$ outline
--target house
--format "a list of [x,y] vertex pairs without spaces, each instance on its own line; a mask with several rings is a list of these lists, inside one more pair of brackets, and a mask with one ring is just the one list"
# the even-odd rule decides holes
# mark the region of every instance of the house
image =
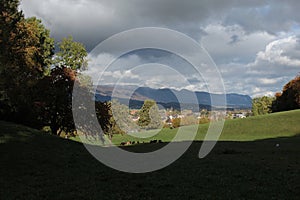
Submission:
[[246,118],[246,115],[243,113],[238,113],[233,115],[233,119],[238,118]]

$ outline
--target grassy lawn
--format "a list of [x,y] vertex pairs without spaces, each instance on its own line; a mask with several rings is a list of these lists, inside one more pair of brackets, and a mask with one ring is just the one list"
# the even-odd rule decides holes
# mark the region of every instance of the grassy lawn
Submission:
[[[267,139],[287,136],[288,137],[293,136],[300,134],[300,110],[294,110],[296,111],[291,111],[271,114],[262,116],[258,116],[241,119],[228,120],[225,122],[223,130],[219,139],[221,141],[253,141],[261,139]],[[143,143],[142,142],[148,143],[151,140],[161,140],[164,142],[170,142],[174,137],[179,129],[171,129],[167,128],[160,131],[153,130],[138,134],[145,135],[151,135],[155,134],[154,136],[147,138],[139,138],[128,135],[115,135],[113,138],[113,143],[119,146],[121,142],[132,141]],[[208,128],[209,124],[201,124],[198,129],[197,134],[195,138],[196,141],[202,141],[204,138]],[[185,126],[181,127],[186,134],[191,133],[198,126]],[[89,143],[100,144],[102,143],[89,140],[83,140],[82,142]],[[71,138],[76,141],[80,141],[79,137]],[[184,138],[182,138],[176,141],[184,141]],[[159,132],[156,134],[154,133]]]
[[[195,141],[186,153],[179,159],[168,167],[154,172],[143,174],[132,174],[116,171],[100,163],[89,154],[81,143],[52,136],[26,127],[5,122],[0,122],[0,199],[8,200],[13,199],[127,199],[299,199],[300,191],[300,136],[296,135],[300,132],[300,111],[294,111],[264,116],[238,120],[232,120],[227,122],[221,137],[222,141],[218,143],[211,153],[205,159],[198,159],[198,153],[201,145],[201,141]],[[165,144],[145,144],[133,146],[124,147],[125,150],[138,152],[149,151],[160,147]],[[163,140],[167,141],[171,137],[166,134],[175,134],[174,130],[165,130],[161,133],[166,135]],[[126,139],[116,137],[115,141],[122,141]],[[201,139],[201,129],[196,139]],[[158,134],[155,138],[162,138]],[[203,125],[203,129],[208,125]]]

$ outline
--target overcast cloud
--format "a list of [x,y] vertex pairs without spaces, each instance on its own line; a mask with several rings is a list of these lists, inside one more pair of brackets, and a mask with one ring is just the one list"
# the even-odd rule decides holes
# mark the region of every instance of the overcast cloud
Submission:
[[[284,84],[298,74],[300,63],[300,44],[299,40],[300,30],[300,2],[296,0],[281,1],[277,0],[254,0],[250,1],[228,0],[190,0],[186,1],[178,0],[99,0],[23,0],[21,6],[27,17],[36,16],[42,19],[47,28],[51,29],[51,34],[57,41],[69,35],[73,35],[74,39],[83,43],[89,51],[96,47],[99,43],[114,34],[133,28],[154,26],[173,29],[188,35],[203,45],[219,68],[225,84],[226,92],[246,94],[253,96],[270,95],[281,90]],[[126,79],[128,84],[143,84],[151,87],[159,87],[166,86],[180,89],[185,88],[195,90],[205,90],[205,82],[191,70],[182,75],[187,79],[182,82],[175,84],[179,77],[178,73],[169,69],[160,70],[159,74],[151,73],[160,65],[147,65],[147,73],[141,73],[133,68],[137,66],[155,62],[168,66],[190,69],[189,65],[175,55],[151,51],[131,53],[119,59],[111,69],[106,72],[105,77],[113,83],[121,78]],[[112,58],[108,53],[100,55],[90,55],[90,58],[99,63],[103,60]],[[92,64],[87,73],[91,75],[96,74],[97,66]]]

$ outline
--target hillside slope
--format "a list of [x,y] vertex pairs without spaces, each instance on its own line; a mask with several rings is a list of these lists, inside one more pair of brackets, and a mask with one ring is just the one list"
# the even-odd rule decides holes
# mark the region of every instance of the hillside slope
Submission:
[[[292,111],[282,112],[259,116],[251,117],[243,119],[226,120],[221,134],[219,140],[222,141],[251,141],[281,137],[288,137],[295,136],[300,134],[300,110],[294,110]],[[162,140],[165,142],[170,142],[174,138],[176,134],[178,129],[162,129],[159,133],[152,137],[143,139],[131,137],[130,135],[115,135],[113,138],[113,142],[118,145],[122,142],[127,141],[131,141],[148,142],[151,140]],[[210,124],[201,124],[199,126],[197,134],[195,138],[196,141],[202,141],[206,135],[209,125]],[[180,128],[182,128],[186,134],[192,133],[193,130],[195,130],[195,126],[185,126]],[[142,134],[153,135],[152,132],[155,132],[156,130],[140,133]],[[185,140],[184,135],[176,141],[181,141]]]
[[[145,174],[132,174],[120,172],[106,167],[91,156],[86,150],[82,144],[48,135],[39,131],[15,124],[0,121],[0,199],[39,199],[119,199],[297,199],[300,194],[300,136],[287,137],[249,142],[218,142],[213,151],[204,159],[198,159],[197,155],[200,148],[201,142],[194,142],[187,152],[176,162],[161,170]],[[128,150],[137,152],[155,150],[165,144],[146,144],[124,148]],[[239,121],[232,121],[232,126],[239,124]],[[282,113],[286,115],[298,113],[294,111],[290,113]],[[291,128],[287,123],[287,129]],[[275,144],[280,144],[279,148]]]

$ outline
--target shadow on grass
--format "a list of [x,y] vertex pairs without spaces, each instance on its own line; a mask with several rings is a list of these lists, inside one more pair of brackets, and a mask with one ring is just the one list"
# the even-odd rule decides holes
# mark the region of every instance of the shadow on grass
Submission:
[[[10,140],[0,144],[0,199],[108,199],[297,199],[300,194],[300,135],[270,139],[259,140],[251,142],[218,142],[212,152],[203,159],[199,159],[198,155],[202,142],[194,142],[183,156],[166,168],[146,174],[132,174],[119,172],[104,165],[92,157],[86,150],[82,144],[68,140],[43,134],[33,133],[28,135],[27,128],[24,134],[17,133],[25,127],[10,125],[3,127],[1,123],[1,137],[9,134],[13,138],[21,137],[28,138],[25,142],[15,139]],[[122,147],[126,150],[138,152],[146,152],[163,147],[166,143],[160,144],[141,144],[133,146]]]

